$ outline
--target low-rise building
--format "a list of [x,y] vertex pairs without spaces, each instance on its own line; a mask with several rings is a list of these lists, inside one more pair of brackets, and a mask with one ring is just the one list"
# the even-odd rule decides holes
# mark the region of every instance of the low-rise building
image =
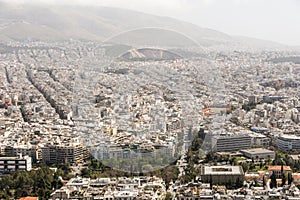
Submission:
[[236,184],[237,182],[242,183],[244,179],[244,174],[243,170],[241,166],[203,166],[201,170],[201,179],[204,183],[219,184]]
[[281,178],[282,176],[282,172],[285,173],[291,173],[292,170],[291,170],[290,166],[269,166],[268,169],[270,177],[274,172],[276,177],[277,178]]
[[50,199],[54,200],[59,199],[105,199],[109,200],[140,199],[156,199],[161,200],[165,199],[166,195],[166,190],[164,181],[160,178],[154,177],[140,177],[128,178],[124,177],[116,178],[101,178],[90,180],[92,179],[86,178],[77,177],[71,179],[65,186],[59,189],[52,193]]
[[261,148],[255,148],[251,149],[241,150],[241,151],[245,157],[253,159],[274,159],[275,157],[275,152],[267,149]]

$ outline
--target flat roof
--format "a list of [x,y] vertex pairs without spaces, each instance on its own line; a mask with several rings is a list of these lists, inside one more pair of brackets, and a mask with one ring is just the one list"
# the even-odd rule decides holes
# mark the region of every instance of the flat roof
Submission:
[[[269,166],[268,169],[268,171],[281,171],[282,166]],[[291,171],[291,170],[290,166],[283,166],[283,170],[286,171]]]
[[204,175],[226,175],[241,174],[243,173],[240,166],[204,166]]
[[280,138],[289,139],[297,140],[300,140],[300,136],[296,135],[282,134],[278,137]]
[[273,153],[275,152],[264,148],[251,148],[253,149],[249,149],[241,150],[241,152],[250,154],[254,154],[269,153]]
[[25,156],[21,158],[19,157],[0,157],[0,160],[27,160],[27,159],[32,157]]
[[38,197],[23,197],[18,200],[38,200]]

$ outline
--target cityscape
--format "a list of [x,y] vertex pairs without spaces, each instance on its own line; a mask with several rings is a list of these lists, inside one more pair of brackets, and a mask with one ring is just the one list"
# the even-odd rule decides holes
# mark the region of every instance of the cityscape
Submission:
[[[117,8],[69,6],[24,3],[15,5],[0,1],[0,52],[0,199],[18,199],[23,200],[44,199],[59,200],[63,199],[108,200],[157,199],[165,200],[228,199],[284,199],[289,200],[300,199],[300,48],[257,40],[236,40],[220,32],[202,29],[188,23]],[[71,18],[78,21],[85,31],[69,27],[70,31],[66,33],[63,24],[63,13],[70,14]],[[127,19],[128,25],[118,29]],[[47,16],[53,16],[54,23]],[[146,26],[138,26],[140,22]]]

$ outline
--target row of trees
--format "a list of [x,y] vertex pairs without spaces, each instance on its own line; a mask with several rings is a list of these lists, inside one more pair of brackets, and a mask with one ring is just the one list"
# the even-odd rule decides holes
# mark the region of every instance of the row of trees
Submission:
[[53,190],[62,186],[62,183],[59,177],[64,175],[64,171],[60,169],[55,172],[46,166],[42,166],[36,170],[29,171],[29,172],[25,171],[23,172],[17,171],[10,174],[4,174],[0,179],[0,199],[9,199],[13,196],[15,199],[26,196],[37,196],[41,199],[48,199]]

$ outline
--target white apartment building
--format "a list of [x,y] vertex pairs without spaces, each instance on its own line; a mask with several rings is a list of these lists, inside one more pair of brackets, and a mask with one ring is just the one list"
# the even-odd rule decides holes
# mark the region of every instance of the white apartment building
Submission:
[[296,150],[300,150],[300,136],[295,135],[281,134],[277,139],[277,145],[279,150],[283,151]]
[[7,173],[12,172],[17,170],[22,171],[30,171],[32,168],[32,158],[28,156],[19,156],[17,157],[0,157],[0,173]]

